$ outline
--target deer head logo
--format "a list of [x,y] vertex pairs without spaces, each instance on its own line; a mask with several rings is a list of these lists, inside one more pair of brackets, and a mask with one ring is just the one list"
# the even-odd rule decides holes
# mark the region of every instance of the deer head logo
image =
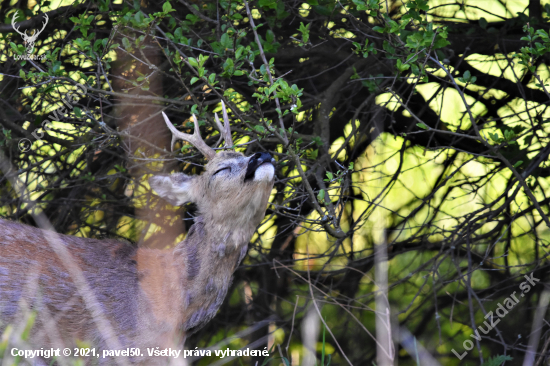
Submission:
[[20,31],[19,32],[19,27],[16,27],[15,21],[17,13],[17,10],[13,15],[12,19],[12,23],[11,23],[14,30],[22,36],[28,54],[32,53],[34,49],[34,45],[40,33],[43,31],[47,24],[49,19],[48,15],[46,13],[44,14],[45,20],[43,24],[43,26],[41,30],[35,30],[31,36],[27,35],[27,31],[26,29],[24,33]]

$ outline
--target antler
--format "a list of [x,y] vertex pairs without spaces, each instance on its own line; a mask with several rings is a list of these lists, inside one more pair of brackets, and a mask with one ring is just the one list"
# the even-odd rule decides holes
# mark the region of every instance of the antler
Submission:
[[42,32],[45,28],[49,20],[49,18],[47,14],[48,13],[44,13],[45,18],[45,22],[43,23],[43,27],[41,31],[39,32]]
[[196,148],[210,161],[216,155],[214,150],[206,144],[200,135],[200,130],[198,122],[194,114],[193,113],[194,127],[194,135],[183,133],[177,130],[170,121],[164,112],[162,112],[165,122],[168,127],[172,133],[171,149],[173,150],[173,146],[177,139],[181,139],[186,141],[192,144]]
[[25,37],[26,35],[26,33],[23,33],[19,31],[19,27],[16,27],[15,22],[16,17],[17,13],[17,11],[15,11],[13,17],[12,16],[12,21],[11,23],[14,30],[22,36]]
[[38,36],[45,28],[48,22],[49,18],[47,14],[48,13],[44,13],[45,19],[42,29],[40,31],[36,30],[30,38],[32,42],[36,41],[36,40]]
[[223,101],[221,101],[222,105],[223,115],[224,121],[224,125],[222,125],[218,117],[217,113],[215,113],[215,118],[219,131],[225,142],[225,147],[231,148],[235,144],[233,144],[230,126],[228,116],[225,105]]

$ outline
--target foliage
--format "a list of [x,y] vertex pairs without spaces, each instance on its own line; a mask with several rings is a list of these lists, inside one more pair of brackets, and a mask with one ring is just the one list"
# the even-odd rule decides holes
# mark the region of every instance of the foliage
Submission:
[[489,359],[481,365],[484,366],[501,366],[505,361],[509,361],[513,360],[513,358],[509,356],[501,355]]

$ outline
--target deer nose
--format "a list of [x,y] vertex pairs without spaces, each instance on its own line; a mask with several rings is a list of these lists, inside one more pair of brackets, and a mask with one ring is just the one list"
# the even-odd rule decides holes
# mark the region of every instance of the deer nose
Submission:
[[258,153],[254,154],[252,158],[255,159],[261,164],[265,162],[272,162],[272,164],[274,160],[271,154],[266,152],[260,152],[262,153]]
[[254,174],[258,167],[265,163],[270,163],[274,165],[275,161],[271,154],[264,152],[259,152],[251,156],[248,163],[247,170],[245,176],[245,180],[249,179],[254,177]]

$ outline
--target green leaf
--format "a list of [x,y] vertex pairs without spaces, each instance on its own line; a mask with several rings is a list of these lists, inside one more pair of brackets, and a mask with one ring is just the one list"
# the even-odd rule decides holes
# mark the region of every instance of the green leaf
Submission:
[[220,41],[222,45],[225,49],[231,48],[232,46],[232,42],[230,36],[226,33],[224,33],[221,37]]
[[324,16],[330,16],[332,12],[332,9],[327,6],[312,6],[313,10],[317,13]]
[[260,125],[256,125],[255,127],[254,125],[254,130],[260,133],[265,133],[266,131],[264,127]]
[[199,80],[201,80],[197,77],[193,77],[190,82],[190,85],[192,85]]
[[186,19],[190,21],[193,26],[196,22],[198,22],[200,18],[197,16],[193,14],[187,14],[186,17]]
[[19,47],[15,43],[11,42],[10,41],[10,45],[13,51],[17,54],[22,54],[22,53]]
[[429,5],[428,5],[426,0],[419,0],[417,3],[420,10],[427,12],[429,9]]
[[273,43],[275,39],[275,37],[274,33],[270,30],[269,29],[266,33],[266,41],[270,43]]
[[325,195],[325,191],[324,190],[320,190],[317,196],[318,201],[323,202],[324,202]]
[[77,118],[81,118],[82,116],[82,112],[80,108],[78,107],[74,107],[74,111]]
[[216,75],[217,74],[213,73],[208,76],[208,80],[210,84],[214,84]]
[[417,123],[416,126],[422,129],[427,130],[430,128],[425,124],[423,123]]
[[365,3],[365,1],[359,0],[353,0],[353,2],[356,6],[356,9],[359,11],[363,11],[368,10],[368,8]]
[[401,60],[399,59],[397,59],[397,64],[396,62],[397,69],[401,72],[408,70],[410,67],[411,66],[407,64],[403,64]]
[[266,94],[268,94],[268,95],[273,93],[273,92],[277,87],[278,85],[276,84],[271,85],[268,89]]
[[219,42],[211,42],[210,45],[215,53],[221,55],[224,53],[225,49],[221,43]]
[[245,49],[242,45],[238,47],[235,53],[235,57],[238,61],[240,59],[242,54]]
[[208,59],[209,57],[210,56],[205,56],[202,54],[200,54],[199,57],[199,66],[201,66],[202,67]]
[[226,72],[229,74],[233,74],[234,70],[234,63],[232,59],[230,58],[228,58],[224,63],[223,67],[225,72]]
[[486,29],[487,27],[488,22],[487,21],[484,17],[481,17],[479,20],[479,24],[481,28]]
[[503,140],[499,137],[499,135],[495,133],[490,133],[488,134],[491,139],[492,140],[497,143],[499,143]]
[[168,13],[172,11],[174,11],[174,10],[171,5],[170,2],[165,2],[163,5],[163,11],[164,13]]
[[56,61],[53,66],[52,70],[54,73],[60,70],[61,64],[61,62],[57,61]]
[[516,168],[523,164],[523,161],[521,160],[517,161],[513,166],[515,168]]
[[127,38],[123,38],[122,41],[122,43],[125,49],[127,50],[131,48],[131,45],[128,39]]
[[450,45],[450,42],[446,39],[438,35],[436,40],[434,43],[433,48],[436,49],[442,48],[448,46],[446,45]]
[[134,19],[137,25],[141,24],[143,19],[143,16],[141,12],[140,11],[138,12],[134,15]]
[[383,43],[383,49],[387,51],[388,53],[392,54],[392,55],[396,53],[396,51],[394,47],[387,41],[385,40]]
[[259,2],[259,6],[268,8],[275,9],[277,4],[276,0],[260,0]]
[[197,66],[198,68],[198,63],[196,59],[192,57],[189,57],[187,61],[188,61],[190,65],[196,68]]
[[326,172],[326,175],[330,181],[331,180],[333,179],[333,174],[330,172]]
[[500,356],[496,356],[492,359],[489,358],[488,360],[484,362],[481,366],[501,366],[504,361],[512,361],[513,359],[512,357],[505,355],[498,355]]

